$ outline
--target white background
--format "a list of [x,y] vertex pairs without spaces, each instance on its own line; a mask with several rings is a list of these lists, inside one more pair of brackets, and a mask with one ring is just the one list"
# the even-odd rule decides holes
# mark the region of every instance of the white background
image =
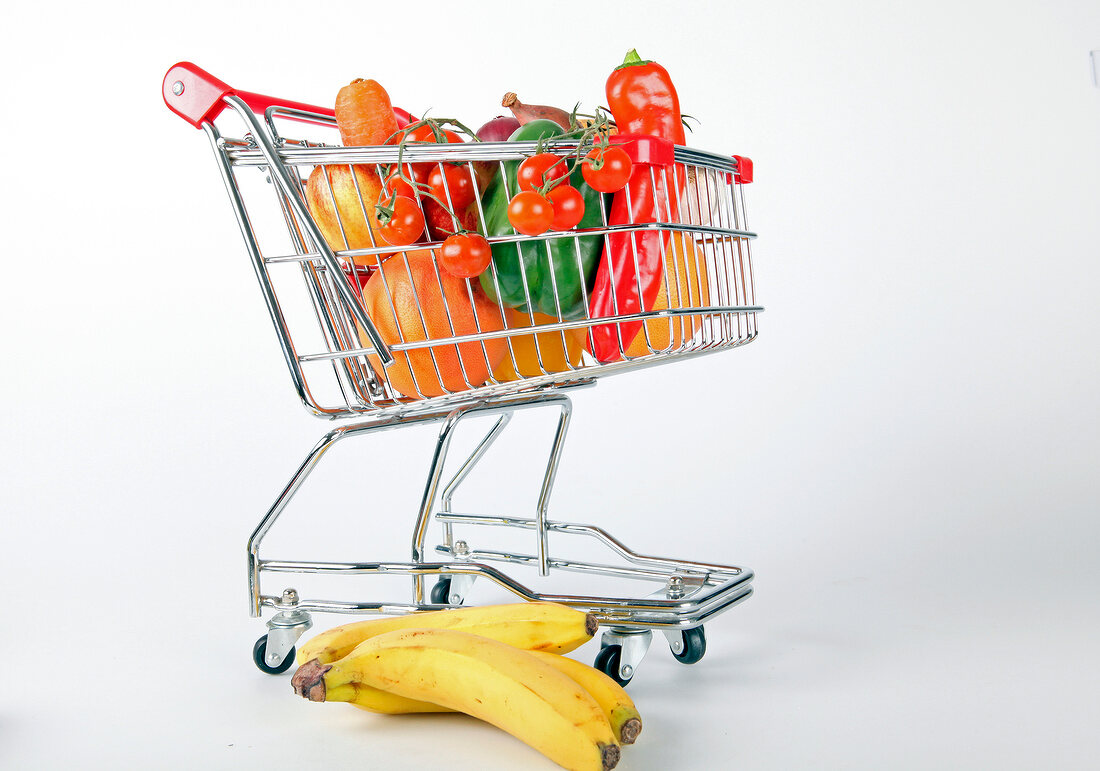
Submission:
[[[647,727],[622,769],[1090,768],[1100,754],[1098,562],[1100,425],[1096,298],[1100,289],[1100,91],[1090,80],[1089,49],[1100,48],[1100,7],[1094,2],[928,3],[509,4],[187,4],[175,10],[134,3],[26,4],[7,10],[0,38],[6,176],[0,314],[2,337],[0,765],[6,768],[548,768],[550,762],[504,734],[465,718],[389,719],[295,699],[287,678],[259,674],[249,654],[264,625],[246,614],[245,538],[325,426],[296,403],[205,137],[168,112],[159,95],[164,70],[188,58],[238,87],[324,105],[354,76],[381,80],[397,104],[478,124],[498,113],[501,93],[566,107],[603,103],[604,77],[630,47],[665,64],[677,83],[684,110],[701,120],[693,144],[754,158],[758,179],[747,190],[761,316],[761,339],[740,351],[610,379],[579,395],[551,515],[602,524],[638,551],[753,567],[757,595],[708,625],[709,655],[696,667],[677,665],[658,642],[631,687]],[[351,447],[308,489],[269,542],[271,557],[403,560],[433,433],[413,430]],[[519,451],[497,454],[500,472],[471,480],[470,505],[498,511],[497,497],[534,498]],[[534,419],[516,438],[544,442],[547,423]],[[386,599],[369,585],[351,599]]]

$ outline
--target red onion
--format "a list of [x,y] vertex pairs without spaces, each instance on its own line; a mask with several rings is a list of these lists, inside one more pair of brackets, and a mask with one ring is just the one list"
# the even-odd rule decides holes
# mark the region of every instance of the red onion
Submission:
[[507,141],[513,132],[520,127],[519,121],[515,118],[511,116],[498,116],[483,125],[476,133],[479,140],[492,142],[499,141]]
[[[507,141],[513,132],[520,127],[520,122],[511,116],[499,116],[484,124],[475,134],[480,140],[490,142]],[[479,192],[483,194],[494,176],[499,170],[498,164],[493,161],[475,161],[473,166],[478,182]]]

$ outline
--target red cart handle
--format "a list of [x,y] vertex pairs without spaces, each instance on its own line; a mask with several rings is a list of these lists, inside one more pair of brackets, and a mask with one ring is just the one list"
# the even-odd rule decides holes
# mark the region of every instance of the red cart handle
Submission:
[[737,155],[732,156],[737,163],[738,168],[734,175],[735,181],[739,184],[748,184],[753,182],[753,161],[748,157]]
[[[256,113],[261,114],[269,107],[273,106],[310,112],[334,118],[334,109],[306,104],[235,89],[191,62],[179,62],[171,67],[166,74],[163,83],[163,97],[167,107],[196,128],[201,128],[203,123],[215,120],[225,107],[224,96],[235,95],[241,99]],[[394,112],[400,128],[416,121],[407,111],[394,107]],[[303,116],[287,116],[301,122],[327,125],[329,124]]]

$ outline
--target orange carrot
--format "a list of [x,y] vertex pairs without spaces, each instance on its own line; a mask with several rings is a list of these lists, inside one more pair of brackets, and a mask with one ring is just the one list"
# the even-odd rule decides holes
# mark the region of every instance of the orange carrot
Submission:
[[389,95],[383,87],[374,80],[356,79],[348,85],[341,88],[336,99],[335,114],[342,141],[345,146],[382,145],[399,128]]

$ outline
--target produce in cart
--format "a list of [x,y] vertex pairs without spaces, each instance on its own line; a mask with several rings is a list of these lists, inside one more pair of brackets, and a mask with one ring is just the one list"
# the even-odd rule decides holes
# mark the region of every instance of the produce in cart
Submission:
[[[520,127],[520,122],[511,116],[496,116],[481,126],[476,133],[477,139],[482,142],[498,142],[507,141],[514,131]],[[479,194],[487,190],[494,177],[499,174],[499,166],[497,162],[480,160],[471,162],[477,178]]]
[[[663,279],[662,257],[669,241],[668,233],[646,228],[637,232],[613,232],[608,235],[592,292],[591,315],[593,319],[652,310]],[[608,104],[620,134],[653,136],[681,145],[685,144],[685,132],[677,92],[666,70],[656,62],[642,60],[633,49],[605,83]],[[685,174],[682,166],[674,172],[669,168],[656,169],[652,177],[649,169],[638,168],[632,176],[625,191],[615,194],[608,218],[608,226],[635,225],[679,220]],[[641,320],[592,327],[592,352],[599,362],[613,362],[621,358],[620,347],[628,347],[642,325]]]
[[[710,294],[705,256],[695,246],[691,238],[682,233],[672,234],[664,256],[665,272],[651,310],[684,309],[704,307],[710,304]],[[702,321],[694,314],[647,320],[625,352],[628,358],[647,356],[652,353],[677,350],[694,336],[702,327]]]
[[[565,372],[579,367],[586,337],[586,331],[583,327],[554,331],[545,331],[510,337],[511,353],[505,356],[493,371],[493,377],[503,383],[530,377],[537,377],[543,374]],[[506,314],[507,327],[514,329],[525,329],[558,323],[555,317],[509,309]]]
[[[466,162],[412,164],[412,176],[420,185],[421,196],[420,200],[426,220],[428,236],[431,240],[441,240],[451,233],[465,231],[478,232],[479,222],[476,201],[476,174]],[[426,119],[406,127],[413,130],[405,136],[394,139],[404,144],[463,144],[462,135],[443,126],[454,121]]]
[[515,92],[507,92],[502,99],[502,106],[508,108],[521,123],[527,123],[537,120],[551,120],[558,124],[562,130],[570,130],[572,121],[570,113],[560,108],[544,105],[527,105],[521,102]]
[[384,144],[400,127],[391,99],[387,91],[375,80],[357,78],[341,88],[337,94],[334,111],[339,133],[344,146],[367,146]]
[[[418,208],[403,201],[392,226],[389,221],[394,213],[392,206],[380,217],[377,207],[384,197],[382,181],[373,167],[365,165],[332,164],[316,167],[305,183],[305,199],[330,248],[334,250],[353,250],[414,243],[423,230],[424,222]],[[383,145],[400,128],[389,94],[374,80],[356,79],[339,90],[334,111],[338,129],[345,146]],[[377,265],[379,257],[356,256],[353,262],[365,266]]]
[[[402,252],[387,260],[369,279],[363,289],[363,304],[386,344],[413,343],[504,329],[504,321],[498,307],[477,290],[472,292],[468,282],[438,269],[432,249]],[[462,391],[482,385],[507,353],[507,342],[499,338],[484,341],[432,345],[403,352],[394,351],[394,364],[383,368],[377,354],[367,356],[378,377],[386,379],[395,390],[408,397],[430,398],[451,391]],[[369,347],[369,342],[360,330],[364,347]]]
[[[586,299],[599,258],[603,236],[591,235],[529,242],[501,241],[492,244],[493,269],[480,274],[480,284],[491,300],[499,300],[504,306],[565,319],[575,319],[584,316]],[[484,195],[482,202],[486,220],[485,225],[488,236],[513,236],[516,230],[509,218],[509,206],[519,191],[518,175],[520,162],[504,162],[504,175],[496,178]],[[580,168],[573,168],[568,177],[570,186],[580,192],[585,211],[576,226],[579,230],[599,227],[602,223],[601,195],[586,184]],[[537,141],[560,136],[563,130],[556,122],[543,119],[525,123],[511,135],[510,141]]]
[[[333,164],[317,166],[305,182],[305,200],[329,247],[335,251],[367,249],[385,245],[378,234],[382,226],[373,214],[374,204],[381,194],[382,186],[374,170],[362,165]],[[375,256],[355,256],[354,263],[365,266],[376,265],[379,258]]]

